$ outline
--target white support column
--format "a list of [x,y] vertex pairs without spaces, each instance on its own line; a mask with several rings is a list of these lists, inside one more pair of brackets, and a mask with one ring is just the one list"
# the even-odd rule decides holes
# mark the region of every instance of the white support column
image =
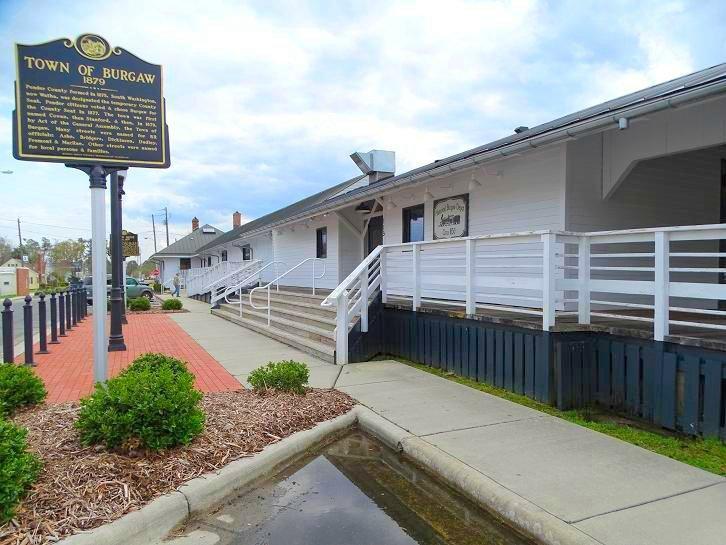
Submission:
[[385,246],[381,251],[379,258],[380,264],[379,268],[380,280],[380,287],[382,298],[382,303],[386,304],[387,300],[387,276],[386,272],[387,252]]
[[584,236],[579,238],[578,265],[578,320],[580,324],[591,324],[590,281],[590,271],[591,255],[590,240],[588,236]]
[[657,231],[654,233],[655,249],[655,255],[654,318],[654,339],[662,342],[669,333],[669,232]]
[[466,245],[466,315],[472,315],[476,313],[476,299],[475,299],[476,269],[475,241],[471,239],[467,239],[465,243]]
[[367,265],[362,273],[361,279],[360,292],[361,308],[360,312],[361,320],[361,332],[368,332],[368,314],[369,282],[369,268]]
[[336,332],[336,364],[342,365],[348,363],[348,293],[344,290],[339,297],[337,301]]
[[542,287],[543,321],[542,326],[545,331],[550,330],[555,324],[555,269],[556,265],[555,246],[555,234],[547,233],[542,235],[543,250]]
[[420,247],[418,244],[414,244],[412,253],[413,265],[413,311],[417,311],[420,306],[421,297],[420,292],[421,277],[420,270]]
[[[107,362],[106,313],[105,308],[107,296],[106,289],[106,221],[105,186],[105,172],[99,167],[94,167],[94,171],[91,175],[92,250],[92,288],[94,305],[93,320],[93,370],[94,382],[105,382],[107,378]],[[93,177],[95,172],[98,179],[95,185]],[[97,182],[102,179],[103,185]],[[103,172],[103,178],[99,174]],[[96,169],[100,170],[96,174]]]

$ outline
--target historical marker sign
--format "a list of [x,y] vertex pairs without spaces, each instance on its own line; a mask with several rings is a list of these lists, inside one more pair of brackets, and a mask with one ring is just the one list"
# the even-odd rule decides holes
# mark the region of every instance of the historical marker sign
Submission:
[[138,256],[140,255],[138,236],[137,234],[124,230],[123,229],[121,234],[122,244],[122,249],[123,257]]
[[120,47],[112,47],[103,37],[93,34],[83,34],[75,40],[61,39],[37,45],[16,45],[16,109],[14,113],[13,151],[16,158],[23,160],[110,166],[115,165],[164,168],[169,167],[169,151],[163,94],[162,67],[142,60]]

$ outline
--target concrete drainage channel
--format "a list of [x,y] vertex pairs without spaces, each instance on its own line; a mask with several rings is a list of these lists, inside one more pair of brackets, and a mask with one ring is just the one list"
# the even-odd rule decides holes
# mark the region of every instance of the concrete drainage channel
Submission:
[[58,543],[62,545],[137,545],[161,542],[175,528],[222,505],[229,497],[244,490],[260,480],[281,472],[316,447],[340,437],[357,424],[359,428],[405,456],[435,478],[447,484],[473,502],[498,516],[516,529],[546,545],[597,545],[598,542],[554,516],[522,498],[453,457],[390,422],[366,407],[359,405],[348,413],[291,436],[265,449],[254,457],[238,460],[229,464],[216,473],[195,479],[181,486],[178,490],[157,499],[138,511],[133,512],[114,522],[86,533],[76,534]]

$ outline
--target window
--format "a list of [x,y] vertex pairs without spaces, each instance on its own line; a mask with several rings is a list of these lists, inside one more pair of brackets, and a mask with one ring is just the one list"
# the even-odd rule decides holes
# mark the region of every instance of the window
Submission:
[[129,277],[127,277],[126,280],[126,285],[129,286],[134,286],[138,285],[138,283],[136,279]]
[[243,261],[248,261],[252,260],[252,250],[250,246],[251,245],[245,245],[241,247],[242,253],[242,257]]
[[403,243],[424,241],[424,204],[402,209],[403,219]]
[[190,270],[191,268],[191,258],[180,258],[179,261],[179,266],[180,270]]
[[206,261],[207,261],[206,265],[207,267],[211,267],[212,263],[212,259],[211,256],[209,256]]
[[228,255],[227,250],[222,250],[221,253],[221,261],[226,262],[228,259]]
[[316,230],[316,258],[327,258],[327,227],[323,227]]

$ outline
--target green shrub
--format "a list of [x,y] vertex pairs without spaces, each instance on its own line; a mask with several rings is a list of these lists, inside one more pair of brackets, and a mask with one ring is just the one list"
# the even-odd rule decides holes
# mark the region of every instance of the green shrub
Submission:
[[262,390],[273,389],[292,392],[300,394],[304,394],[309,377],[309,370],[306,364],[289,360],[285,361],[271,362],[264,366],[258,368],[251,372],[248,379],[254,390]]
[[0,418],[0,525],[11,519],[14,514],[15,508],[25,494],[28,489],[36,480],[41,468],[41,463],[38,457],[27,449],[26,430]]
[[157,293],[162,293],[162,284],[157,281],[158,282],[154,282],[152,286],[154,292]]
[[129,299],[128,304],[128,308],[133,311],[146,311],[150,310],[151,306],[150,300],[142,296],[137,298]]
[[203,430],[205,415],[198,405],[203,395],[194,388],[194,376],[187,371],[179,372],[171,364],[153,365],[148,358],[146,363],[141,363],[134,369],[128,370],[103,384],[97,384],[92,395],[81,400],[81,408],[75,425],[80,431],[81,441],[85,444],[103,443],[109,448],[143,448],[158,450],[188,443]]
[[42,402],[48,394],[42,381],[30,367],[8,363],[2,363],[0,366],[0,414],[9,414],[13,412],[21,406],[32,405]]
[[183,306],[181,299],[175,299],[171,298],[166,300],[162,304],[162,310],[181,310]]
[[129,367],[122,372],[127,373],[142,372],[148,370],[155,371],[162,367],[166,367],[172,370],[173,373],[177,375],[189,372],[186,363],[176,358],[158,353],[145,353],[134,359]]

